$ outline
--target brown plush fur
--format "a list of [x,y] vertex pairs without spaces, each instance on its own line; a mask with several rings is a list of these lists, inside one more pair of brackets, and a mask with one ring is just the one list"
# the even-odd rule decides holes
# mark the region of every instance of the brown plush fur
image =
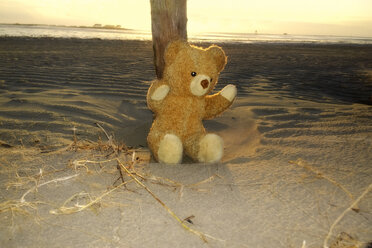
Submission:
[[[225,110],[232,104],[233,100],[229,100],[222,96],[220,92],[213,95],[208,95],[213,89],[217,82],[219,74],[224,68],[227,59],[224,52],[220,47],[213,45],[206,49],[192,46],[185,42],[181,41],[176,41],[169,44],[165,53],[165,68],[162,80],[154,80],[148,91],[147,98],[148,107],[154,112],[155,116],[148,138],[148,144],[156,160],[159,161],[158,152],[160,143],[166,134],[172,134],[177,136],[181,140],[184,152],[189,156],[196,161],[200,161],[199,151],[200,147],[200,140],[207,134],[202,123],[202,119],[210,119],[216,116]],[[195,77],[191,74],[195,71],[197,75],[207,75],[210,79],[206,92],[199,96],[192,93],[190,89],[190,83]],[[169,91],[163,99],[159,100],[152,99],[152,96],[158,88],[163,85],[169,86]]]

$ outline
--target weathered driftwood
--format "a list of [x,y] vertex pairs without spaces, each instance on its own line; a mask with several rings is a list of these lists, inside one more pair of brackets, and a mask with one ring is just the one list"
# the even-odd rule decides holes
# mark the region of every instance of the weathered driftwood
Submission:
[[180,39],[187,40],[187,21],[186,0],[151,0],[152,37],[153,42],[154,56],[154,61],[157,77],[157,78],[161,79],[163,75],[164,63],[164,51],[167,45],[170,41]]

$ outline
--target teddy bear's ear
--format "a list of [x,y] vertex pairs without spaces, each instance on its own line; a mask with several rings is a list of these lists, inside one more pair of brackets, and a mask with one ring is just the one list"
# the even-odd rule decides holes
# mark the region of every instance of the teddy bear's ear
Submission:
[[227,62],[227,58],[223,50],[219,46],[213,45],[206,50],[209,52],[216,64],[219,72],[223,70]]
[[188,46],[188,45],[185,41],[179,40],[175,40],[177,41],[173,41],[168,44],[166,49],[164,59],[165,59],[165,63],[169,65],[170,64],[173,62],[177,55],[179,51],[183,48]]

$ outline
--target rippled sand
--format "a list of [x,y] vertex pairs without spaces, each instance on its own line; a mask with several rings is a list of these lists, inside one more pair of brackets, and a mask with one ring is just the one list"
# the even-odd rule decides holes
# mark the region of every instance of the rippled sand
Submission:
[[[152,119],[152,113],[146,108],[145,94],[155,74],[152,63],[152,47],[151,42],[36,38],[0,38],[0,243],[8,247],[266,247],[321,247],[328,237],[327,245],[350,242],[360,248],[372,239],[372,193],[367,190],[372,181],[372,80],[370,72],[372,68],[372,46],[351,45],[273,44],[221,44],[228,56],[228,64],[220,77],[218,89],[229,83],[238,85],[238,98],[232,107],[219,117],[205,122],[207,129],[221,135],[225,141],[225,153],[222,163],[214,165],[188,164],[169,166],[153,163],[146,147],[146,138]],[[64,151],[74,139],[95,142],[106,142],[106,136],[96,123],[100,125],[118,142],[134,148],[139,159],[138,169],[149,178],[143,182],[182,219],[192,216],[189,226],[208,235],[208,245],[198,237],[183,229],[146,190],[129,181],[127,188],[119,189],[86,210],[68,215],[51,214],[75,195],[70,204],[94,199],[116,185],[118,176],[117,165],[110,154],[94,150]],[[364,192],[368,192],[360,200],[354,210],[350,209],[334,226],[336,219]],[[57,178],[66,178],[30,191],[33,187]],[[131,161],[132,155],[120,154],[122,161]],[[33,205],[21,206],[19,201],[26,194],[25,200]],[[15,201],[17,205],[3,205],[8,201]]]

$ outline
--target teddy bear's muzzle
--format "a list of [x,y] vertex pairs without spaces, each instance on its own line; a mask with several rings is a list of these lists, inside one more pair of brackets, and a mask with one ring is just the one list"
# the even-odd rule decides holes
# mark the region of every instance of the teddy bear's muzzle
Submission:
[[206,79],[205,79],[201,81],[201,86],[204,88],[202,89],[206,89],[209,85],[209,81]]
[[211,86],[210,81],[211,83],[211,79],[209,76],[202,74],[198,74],[198,75],[194,77],[190,83],[190,90],[193,95],[197,96],[201,96],[209,92],[208,91],[208,90]]

